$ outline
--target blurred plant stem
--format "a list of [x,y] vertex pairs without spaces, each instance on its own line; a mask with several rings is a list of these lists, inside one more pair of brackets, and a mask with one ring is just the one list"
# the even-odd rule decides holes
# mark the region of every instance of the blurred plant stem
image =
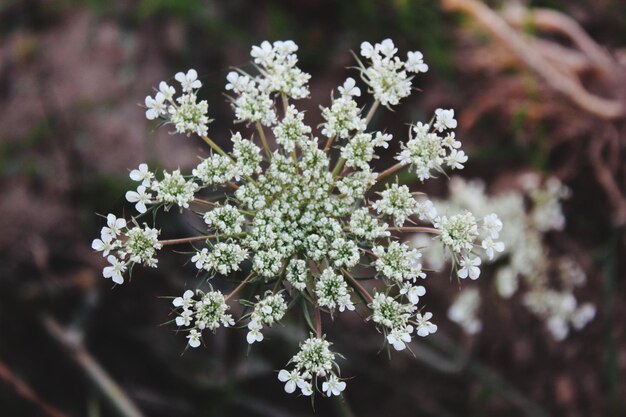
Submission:
[[143,417],[143,415],[132,401],[124,392],[120,386],[114,381],[90,353],[86,349],[83,344],[81,335],[77,332],[63,327],[53,318],[48,315],[43,315],[41,319],[44,328],[52,338],[84,372],[87,377],[94,385],[103,397],[107,400],[118,415],[122,417]]
[[615,230],[608,243],[606,250],[607,256],[604,261],[603,272],[603,316],[605,333],[604,348],[606,357],[605,364],[604,377],[606,382],[608,394],[607,415],[612,416],[619,416],[624,415],[622,400],[622,386],[620,382],[618,354],[618,346],[615,337],[615,309],[616,275],[615,254],[617,253],[619,242],[619,237],[624,235],[624,228]]
[[23,380],[19,376],[12,372],[6,364],[0,361],[0,379],[13,386],[17,394],[25,400],[30,402],[36,406],[42,413],[42,415],[49,417],[66,417],[68,416],[52,405],[42,400],[32,388]]

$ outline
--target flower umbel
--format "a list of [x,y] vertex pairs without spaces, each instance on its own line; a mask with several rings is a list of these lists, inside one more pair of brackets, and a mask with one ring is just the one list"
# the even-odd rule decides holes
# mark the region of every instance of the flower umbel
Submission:
[[[125,194],[140,215],[127,222],[112,215],[91,247],[109,260],[102,274],[120,285],[134,264],[157,267],[156,251],[167,245],[194,243],[191,262],[211,280],[224,275],[237,283],[228,295],[211,287],[186,293],[173,299],[176,326],[186,333],[188,347],[199,347],[206,333],[244,321],[250,346],[264,341],[273,326],[294,311],[306,311],[312,335],[301,343],[299,352],[290,359],[291,370],[284,369],[277,373],[287,393],[341,395],[346,386],[322,328],[322,314],[346,314],[362,308],[384,336],[383,340],[396,350],[408,349],[414,334],[424,337],[438,330],[429,312],[421,314],[418,304],[427,290],[416,281],[425,278],[420,250],[398,240],[402,233],[415,229],[404,224],[426,223],[418,228],[441,240],[458,260],[458,276],[475,279],[479,276],[474,249],[481,248],[479,224],[471,213],[440,217],[430,201],[416,197],[409,187],[396,180],[388,184],[385,179],[406,166],[421,182],[446,169],[462,169],[467,160],[453,131],[457,124],[453,110],[436,109],[432,124],[414,123],[396,158],[397,164],[378,174],[371,166],[380,148],[387,149],[396,137],[368,126],[378,106],[392,107],[411,94],[415,76],[428,70],[419,51],[408,52],[406,60],[400,58],[390,38],[373,45],[365,41],[361,46],[360,78],[366,85],[360,88],[354,78],[347,78],[320,112],[324,121],[316,132],[293,101],[308,98],[310,75],[297,68],[297,45],[291,41],[263,42],[250,51],[257,73],[249,74],[240,69],[228,73],[226,87],[236,120],[244,126],[230,135],[231,151],[222,150],[208,135],[208,104],[196,95],[202,84],[195,69],[176,74],[177,88],[161,82],[157,94],[146,98],[146,118],[173,125],[177,133],[199,136],[211,150],[187,176],[180,169],[156,173],[143,163],[129,175],[138,185]],[[159,230],[137,222],[142,214],[175,207],[198,215],[204,227],[197,236],[159,241]],[[490,255],[504,250],[496,240],[503,223],[488,215],[481,224],[488,234],[481,247]],[[235,301],[250,308],[237,320],[228,312]],[[368,91],[374,97],[367,114],[362,114],[361,91]],[[235,298],[243,288],[258,289],[246,298]]]

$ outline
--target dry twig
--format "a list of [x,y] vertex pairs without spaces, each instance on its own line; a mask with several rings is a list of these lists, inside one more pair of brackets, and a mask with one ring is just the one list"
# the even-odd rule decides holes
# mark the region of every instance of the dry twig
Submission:
[[[512,27],[498,14],[481,2],[474,0],[441,0],[445,9],[464,12],[470,15],[527,66],[545,80],[549,86],[567,97],[582,109],[589,113],[604,119],[618,119],[626,116],[626,110],[622,102],[597,96],[587,91],[577,79],[567,76],[550,62],[543,57]],[[604,58],[598,51],[600,47],[590,46],[590,38],[581,36],[579,31],[570,24],[565,24],[563,19],[555,19],[554,14],[548,14],[544,12],[534,17],[547,26],[547,22],[559,21],[557,26],[575,38],[577,43],[582,43],[585,53],[592,53],[595,65],[599,65]]]

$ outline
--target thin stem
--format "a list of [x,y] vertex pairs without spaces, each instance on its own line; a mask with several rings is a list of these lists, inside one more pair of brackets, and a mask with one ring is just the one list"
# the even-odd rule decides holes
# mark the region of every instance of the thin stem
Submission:
[[213,207],[217,206],[217,204],[209,201],[197,198],[194,198],[193,203],[198,203],[196,204],[204,205],[209,207]]
[[335,136],[333,135],[328,138],[324,148],[323,150],[326,151],[328,151],[330,148],[335,138]]
[[390,231],[394,231],[410,233],[427,233],[431,234],[438,235],[441,233],[438,229],[427,227],[390,227],[386,230]]
[[202,136],[201,138],[214,150],[219,154],[223,156],[227,157],[232,161],[234,161],[233,158],[224,151],[212,140],[207,136]]
[[225,298],[225,302],[227,302],[243,288],[246,286],[255,275],[255,274],[256,273],[252,272]]
[[366,125],[369,124],[380,104],[380,103],[377,99],[372,105],[372,106],[368,112],[365,122]]
[[367,254],[371,256],[371,257],[378,258],[377,254],[376,256],[372,251],[362,248],[358,248],[362,251]]
[[269,159],[271,159],[271,152],[262,126],[260,122],[258,120],[256,123],[257,132],[258,131],[262,141],[263,147],[268,158]]
[[281,274],[277,280],[273,288],[272,293],[275,294],[282,283],[284,275],[285,274]]
[[337,176],[343,166],[345,162],[345,159],[341,157],[337,163],[332,173],[332,176],[335,177]]
[[354,287],[367,299],[369,303],[373,302],[374,299],[368,291],[347,271],[342,269],[343,272]]
[[217,237],[216,235],[207,235],[203,236],[199,236],[183,238],[176,239],[164,240],[159,241],[159,242],[162,246],[182,244],[189,243],[197,241],[206,240]]
[[289,107],[288,100],[287,96],[283,93],[281,93],[281,97],[284,111],[285,116],[287,114],[288,108]]
[[81,369],[103,397],[110,403],[112,407],[120,417],[143,417],[143,414],[127,394],[123,391],[122,387],[115,382],[107,372],[85,347],[81,340],[77,335],[75,331],[62,326],[54,319],[51,316],[45,315],[41,318],[43,326],[47,332],[55,341]]
[[318,304],[317,303],[314,307],[314,314],[316,329],[316,334],[318,338],[322,338],[322,332],[321,313],[320,308]]
[[388,176],[394,173],[407,165],[401,162],[398,162],[398,163],[392,166],[386,170],[382,172],[377,176],[376,180],[379,181]]

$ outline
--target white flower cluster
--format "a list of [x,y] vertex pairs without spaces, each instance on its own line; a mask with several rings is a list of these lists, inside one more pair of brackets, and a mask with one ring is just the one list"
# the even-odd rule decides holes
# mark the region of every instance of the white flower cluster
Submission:
[[176,90],[165,82],[161,82],[159,86],[159,90],[154,97],[148,95],[145,99],[146,113],[146,119],[151,120],[162,118],[166,123],[174,125],[177,133],[189,135],[194,134],[201,136],[207,135],[208,129],[208,125],[210,121],[207,115],[208,109],[208,103],[204,100],[198,101],[196,92],[202,85],[195,70],[191,69],[186,73],[180,72],[175,75],[175,80],[179,82],[181,86],[182,94],[175,98]]
[[[522,296],[523,304],[533,313],[544,321],[549,332],[557,341],[567,337],[570,328],[581,329],[595,316],[595,307],[589,303],[579,303],[574,294],[575,289],[584,285],[586,281],[585,273],[576,261],[568,257],[557,256],[544,244],[543,233],[561,230],[565,222],[560,201],[569,195],[569,190],[555,178],[549,178],[543,181],[536,174],[524,174],[518,178],[518,190],[512,190],[492,196],[487,195],[484,184],[479,181],[467,182],[459,178],[453,178],[450,184],[450,199],[435,204],[441,207],[445,206],[448,211],[462,213],[467,210],[484,217],[483,225],[487,232],[481,245],[484,251],[480,258],[475,258],[475,263],[499,261],[495,274],[495,288],[500,297],[507,299],[516,294],[521,286],[527,290]],[[473,290],[464,290],[447,313],[450,319],[460,324],[466,332],[473,334],[480,331],[481,325],[477,313],[481,300],[481,293]],[[466,268],[471,277],[473,264]],[[499,235],[504,245],[494,241]],[[502,222],[506,223],[506,227],[502,229]],[[429,262],[435,258],[428,256]],[[489,212],[497,213],[500,218]]]
[[247,340],[249,344],[262,341],[264,337],[261,331],[264,325],[270,326],[282,319],[287,309],[287,305],[282,295],[269,293],[268,291],[263,298],[258,300],[256,304],[254,304],[254,310],[251,314],[248,329]]
[[230,72],[227,77],[228,82],[226,89],[235,93],[236,97],[231,98],[237,120],[244,122],[258,122],[265,126],[269,126],[277,123],[277,115],[271,93],[278,93],[288,98],[299,99],[308,97],[309,91],[307,84],[310,78],[309,74],[303,72],[296,66],[298,61],[295,53],[299,47],[292,41],[277,41],[271,44],[265,40],[261,45],[252,47],[251,55],[260,72],[260,76],[252,76],[240,70]]
[[122,284],[124,280],[123,274],[137,263],[156,268],[158,261],[155,257],[156,251],[162,248],[162,244],[158,241],[159,231],[144,224],[143,228],[137,225],[130,229],[125,219],[117,217],[113,214],[107,214],[107,225],[101,229],[101,235],[99,239],[93,239],[91,247],[102,254],[110,264],[103,269],[103,278],[110,278],[117,284]]
[[353,78],[347,78],[342,87],[339,87],[340,96],[333,99],[330,107],[326,108],[322,107],[322,116],[325,121],[322,126],[322,134],[328,138],[335,137],[342,139],[348,139],[352,133],[365,131],[367,126],[365,118],[361,118],[361,109],[353,97],[359,97],[361,92]]
[[159,204],[163,204],[166,210],[175,204],[182,208],[189,208],[189,203],[194,200],[194,196],[200,187],[192,180],[186,180],[178,169],[170,173],[166,171],[163,172],[163,179],[160,181],[155,180],[155,174],[151,172],[146,164],[142,163],[137,169],[131,171],[130,176],[132,180],[140,183],[136,191],[128,191],[126,194],[126,200],[135,204],[136,210],[140,213],[145,213],[148,209],[148,205]]
[[[375,98],[365,118],[356,100],[362,96],[356,80],[348,77],[331,99],[330,105],[321,109],[324,121],[317,131],[305,122],[305,115],[289,100],[307,98],[309,76],[297,67],[296,45],[291,41],[264,42],[250,51],[258,74],[252,75],[239,70],[228,73],[226,86],[237,121],[254,124],[254,132],[233,132],[230,137],[231,151],[224,150],[207,133],[206,102],[197,102],[196,93],[201,84],[194,70],[175,75],[183,94],[174,100],[175,89],[162,82],[157,95],[146,100],[148,119],[160,118],[175,125],[178,133],[196,134],[211,147],[211,153],[186,176],[179,170],[164,172],[161,180],[144,163],[130,173],[131,179],[139,183],[136,190],[127,191],[126,197],[140,213],[177,206],[195,213],[205,227],[198,236],[158,241],[156,229],[142,228],[126,229],[123,220],[112,218],[93,248],[104,252],[116,251],[115,263],[104,274],[121,283],[123,273],[135,262],[155,266],[154,251],[163,245],[194,244],[191,259],[198,270],[208,272],[211,278],[244,270],[250,273],[227,295],[212,289],[206,293],[189,291],[173,301],[178,313],[176,324],[187,331],[188,345],[195,348],[201,344],[202,330],[234,326],[235,320],[227,311],[235,295],[254,281],[255,298],[236,300],[252,309],[247,324],[247,342],[252,345],[264,340],[263,329],[283,319],[290,305],[302,304],[315,336],[306,340],[291,361],[295,368],[278,373],[288,393],[339,395],[345,388],[322,328],[322,314],[344,314],[362,307],[384,334],[386,343],[398,350],[406,349],[414,333],[423,337],[437,331],[430,312],[421,313],[418,304],[427,290],[416,282],[424,277],[421,251],[397,240],[401,233],[414,231],[404,223],[427,222],[437,227],[417,227],[441,239],[460,259],[459,276],[477,277],[475,258],[469,258],[483,230],[495,239],[502,224],[487,218],[480,229],[471,214],[440,217],[429,200],[417,200],[407,185],[385,183],[385,178],[410,165],[422,181],[431,177],[431,171],[461,168],[466,159],[453,132],[443,133],[456,127],[453,110],[438,109],[432,127],[416,123],[394,166],[378,174],[370,166],[378,150],[388,148],[393,135],[367,127],[377,107],[394,105],[411,93],[413,75],[428,70],[420,52],[409,52],[405,61],[396,56],[397,50],[390,39],[374,46],[365,42],[360,49],[369,64],[360,63],[361,77]],[[317,134],[325,138],[325,144],[319,145]],[[364,282],[373,280],[374,290]],[[366,300],[360,307],[355,300]]]
[[403,304],[392,297],[381,293],[376,293],[370,306],[373,313],[371,317],[372,321],[380,325],[384,333],[389,344],[399,351],[404,350],[412,339],[411,335],[415,327],[418,335],[424,337],[437,331],[437,326],[429,321],[432,317],[432,313],[428,312],[424,314],[416,313],[417,307],[411,303],[407,304]]
[[338,307],[339,311],[349,310],[351,311],[356,308],[350,298],[348,286],[346,282],[342,276],[337,274],[332,269],[327,268],[321,274],[316,284],[315,291],[319,306],[326,307],[331,311]]
[[482,328],[482,323],[478,316],[478,312],[481,302],[480,294],[477,288],[468,288],[461,292],[450,307],[448,311],[448,318],[454,322],[460,325],[467,334],[475,334],[480,332]]
[[338,397],[345,388],[347,384],[338,377],[332,370],[336,367],[335,358],[335,354],[329,349],[331,344],[327,340],[315,337],[310,337],[301,344],[300,351],[288,362],[294,366],[291,371],[284,369],[278,373],[278,378],[281,382],[285,382],[284,390],[288,393],[293,393],[298,387],[302,395],[309,396],[313,394],[313,387],[317,387],[319,382],[318,378],[325,378],[326,380],[322,382],[321,390],[329,397],[334,395]]
[[442,172],[445,164],[452,170],[465,168],[463,164],[467,162],[468,158],[460,148],[461,144],[456,138],[454,132],[448,132],[444,137],[439,134],[445,130],[454,128],[458,125],[454,117],[454,110],[436,109],[435,114],[435,121],[432,127],[427,124],[418,123],[409,130],[409,139],[406,144],[402,144],[402,152],[395,158],[404,164],[410,165],[410,169],[414,171],[421,181],[431,178],[434,171]]
[[496,252],[504,252],[505,246],[503,242],[493,240],[498,238],[504,224],[495,213],[490,213],[484,217],[480,228],[473,214],[467,211],[449,216],[438,216],[433,219],[433,226],[441,232],[441,241],[445,247],[450,249],[453,257],[458,264],[457,276],[462,279],[469,278],[475,281],[480,275],[481,256],[475,254],[476,241],[480,238],[482,248],[490,261]]
[[[188,289],[182,296],[174,299],[172,303],[177,311],[178,315],[175,320],[177,326],[184,328],[188,333],[187,337],[189,346],[193,348],[199,347],[201,343],[202,331],[206,329],[214,331],[221,326],[226,327],[233,326],[235,323],[232,315],[226,313],[230,308],[226,303],[224,295],[219,291],[212,291],[205,293],[199,290],[195,293]],[[194,295],[198,295],[198,299],[194,299]]]
[[371,63],[367,67],[360,63],[361,75],[369,86],[374,97],[384,106],[397,105],[400,100],[410,95],[412,86],[412,77],[409,73],[420,73],[428,71],[428,67],[423,61],[423,55],[419,52],[408,52],[406,62],[395,55],[398,51],[391,39],[385,39],[380,43],[372,44],[364,41],[361,45],[360,55]]

